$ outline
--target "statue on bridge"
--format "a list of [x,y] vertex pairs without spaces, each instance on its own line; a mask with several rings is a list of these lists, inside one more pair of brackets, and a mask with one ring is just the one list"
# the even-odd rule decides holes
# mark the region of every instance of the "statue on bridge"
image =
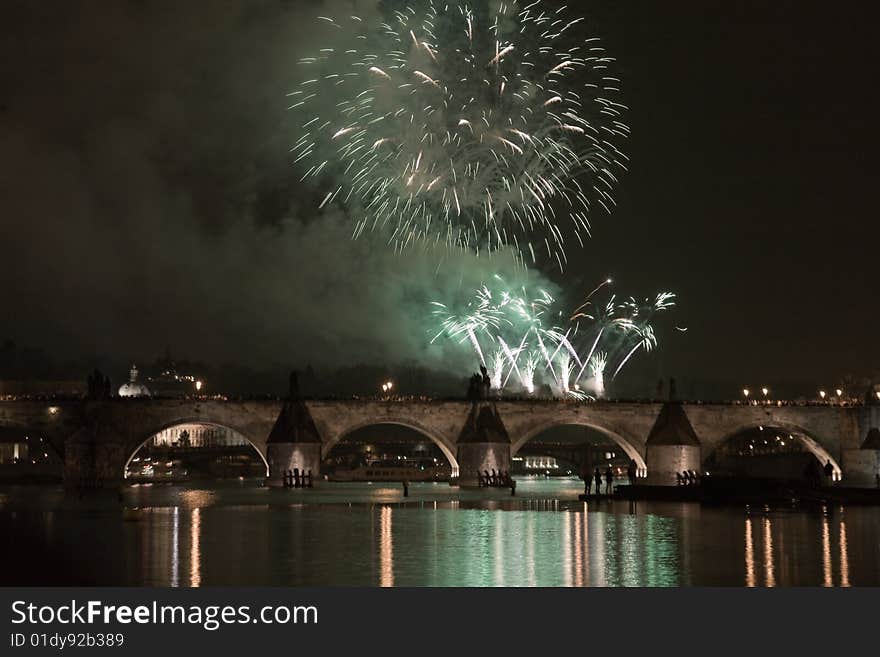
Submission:
[[488,399],[490,394],[491,384],[491,379],[488,372],[486,367],[481,364],[480,367],[481,375],[482,379],[481,396],[482,399]]
[[475,401],[486,400],[490,397],[491,379],[485,366],[480,364],[480,374],[474,373],[470,379],[467,396],[467,400]]
[[467,396],[467,399],[471,401],[478,401],[480,397],[481,377],[477,374],[473,374],[469,381]]
[[88,396],[89,399],[108,399],[111,395],[111,386],[109,377],[104,375],[100,370],[96,369],[88,376],[87,384]]
[[293,400],[297,400],[301,399],[300,391],[298,381],[298,373],[296,370],[292,370],[289,375],[289,384],[288,399]]

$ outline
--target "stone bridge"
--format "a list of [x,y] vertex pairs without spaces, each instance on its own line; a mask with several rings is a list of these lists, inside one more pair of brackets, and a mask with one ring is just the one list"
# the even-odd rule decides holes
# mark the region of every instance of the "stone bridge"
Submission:
[[338,441],[359,428],[380,424],[398,424],[420,432],[437,444],[465,485],[475,480],[478,469],[509,470],[510,460],[529,440],[554,427],[572,425],[594,428],[619,445],[634,460],[649,483],[675,484],[675,473],[687,469],[700,470],[718,446],[743,431],[761,426],[791,433],[824,464],[829,459],[846,485],[873,486],[875,476],[880,470],[880,405],[851,406],[825,405],[821,406],[597,402],[583,403],[543,400],[479,401],[287,400],[228,401],[168,399],[111,399],[99,401],[0,401],[0,432],[19,432],[42,438],[63,458],[65,484],[77,487],[87,480],[102,485],[116,485],[123,478],[126,466],[139,447],[156,433],[179,424],[195,422],[229,428],[249,440],[267,463],[270,484],[279,484],[281,472],[296,467],[320,471],[320,461]]

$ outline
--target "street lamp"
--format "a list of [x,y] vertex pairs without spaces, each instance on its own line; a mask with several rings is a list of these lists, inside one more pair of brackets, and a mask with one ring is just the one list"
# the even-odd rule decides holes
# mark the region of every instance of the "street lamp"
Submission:
[[824,401],[826,397],[826,393],[824,390],[820,390],[819,392],[820,398]]
[[386,384],[388,390],[391,390],[393,386],[393,385],[391,381],[388,381]]
[[748,388],[744,388],[742,391],[743,394],[746,399],[747,402],[750,392]]
[[835,390],[836,395],[839,399],[841,397],[843,392],[841,388],[840,390],[839,388]]
[[762,387],[762,392],[765,399],[765,401],[766,401],[769,391],[770,390],[766,387]]
[[200,391],[203,385],[202,381],[201,380],[197,380],[195,383],[195,385],[196,391]]

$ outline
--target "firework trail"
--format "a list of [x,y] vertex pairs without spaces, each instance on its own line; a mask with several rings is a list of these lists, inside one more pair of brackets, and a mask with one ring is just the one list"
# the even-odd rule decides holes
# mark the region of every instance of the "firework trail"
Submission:
[[491,371],[490,384],[492,389],[497,390],[501,390],[503,386],[502,378],[506,369],[507,357],[505,351],[501,348],[496,348],[491,364]]
[[[444,304],[434,303],[434,314],[441,325],[433,340],[444,336],[462,343],[468,340],[482,363],[486,364],[484,354],[491,353],[490,369],[493,389],[506,390],[511,379],[528,394],[533,394],[540,382],[549,384],[555,395],[604,398],[608,381],[613,381],[638,351],[649,352],[657,345],[657,337],[652,323],[655,315],[674,306],[674,294],[666,292],[640,302],[631,297],[619,302],[614,294],[600,304],[593,298],[610,280],[593,290],[586,301],[572,314],[552,311],[557,301],[544,289],[531,296],[524,287],[517,290],[508,288],[497,275],[492,286],[483,285],[461,314],[453,314]],[[550,324],[553,317],[559,318],[563,326]]]
[[440,335],[445,334],[449,337],[461,341],[469,341],[480,359],[481,364],[486,365],[486,359],[477,336],[491,330],[498,330],[505,321],[503,307],[493,303],[491,291],[484,285],[477,293],[475,298],[467,307],[464,315],[455,315],[448,312],[444,304],[437,302],[431,302],[435,307],[434,314],[442,317],[440,330],[430,342],[434,342]]
[[607,363],[607,356],[605,352],[598,352],[589,359],[589,364],[590,370],[593,376],[593,387],[597,397],[605,397],[604,373]]
[[[372,22],[353,16],[341,22],[325,17],[320,21],[335,35],[326,48],[302,61],[309,78],[289,95],[302,129],[291,151],[305,178],[317,178],[330,187],[320,206],[339,201],[348,206],[355,221],[353,236],[375,229],[387,230],[389,242],[400,250],[418,240],[486,253],[511,246],[522,260],[535,262],[539,253],[565,264],[565,240],[573,236],[581,245],[590,231],[589,215],[597,208],[609,212],[614,205],[612,193],[627,159],[617,146],[630,132],[622,119],[626,108],[619,101],[619,80],[609,71],[613,62],[595,38],[584,39],[584,17],[567,15],[567,8],[545,8],[540,0],[467,4],[454,1],[416,0],[398,10],[384,4],[382,19]],[[344,46],[336,47],[341,33],[351,35]]]

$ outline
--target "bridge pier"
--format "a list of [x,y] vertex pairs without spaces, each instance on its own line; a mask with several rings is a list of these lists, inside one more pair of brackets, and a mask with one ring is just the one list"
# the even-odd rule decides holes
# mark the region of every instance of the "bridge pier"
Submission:
[[842,475],[841,485],[848,487],[871,488],[878,488],[880,483],[880,406],[875,397],[871,396],[866,400],[866,404],[859,410],[856,422],[854,440],[841,441],[842,446],[840,455]]
[[688,470],[701,471],[701,445],[687,416],[679,403],[670,402],[663,405],[646,442],[647,485],[657,485],[670,486],[677,485],[679,481],[678,474]]
[[284,487],[284,474],[297,469],[303,473],[311,472],[312,481],[317,481],[320,473],[321,457],[321,438],[309,411],[299,394],[295,374],[291,374],[290,394],[283,406],[267,440],[267,462],[270,469],[266,484],[271,487]]
[[[461,484],[476,485],[478,471],[509,471],[511,451],[544,429],[566,424],[588,426],[614,436],[630,456],[649,469],[647,483],[674,485],[676,472],[701,469],[701,459],[716,450],[728,439],[760,426],[798,435],[805,445],[824,462],[826,453],[843,469],[843,486],[873,486],[880,463],[880,449],[864,444],[870,431],[880,428],[880,402],[857,405],[737,404],[684,404],[674,412],[685,419],[662,431],[658,421],[663,405],[614,402],[580,404],[538,400],[495,401],[487,399],[449,400],[325,400],[304,402],[293,397],[286,402],[267,400],[236,401],[193,399],[110,399],[94,400],[0,400],[0,430],[40,437],[64,457],[64,480],[66,487],[113,485],[124,477],[127,460],[149,436],[180,423],[202,423],[229,428],[247,438],[269,462],[269,485],[282,485],[284,471],[300,468],[319,480],[322,435],[325,449],[352,430],[374,423],[400,424],[421,432],[435,440],[453,463],[458,455]],[[647,443],[641,439],[654,433]]]
[[846,448],[842,450],[842,485],[849,487],[874,488],[880,484],[880,428],[872,427],[868,432],[860,448]]
[[458,483],[464,487],[479,487],[479,476],[486,471],[499,473],[510,471],[511,461],[511,444],[508,434],[493,402],[482,400],[473,403],[467,419],[458,439],[457,455],[460,471]]
[[846,487],[867,488],[877,488],[877,477],[880,472],[880,449],[846,449],[843,454],[842,463],[842,476],[841,485]]
[[289,471],[298,470],[304,474],[311,471],[313,481],[317,482],[320,471],[321,457],[321,443],[269,443],[267,447],[267,460],[269,467],[269,476],[265,483],[271,487],[284,487],[284,475]]
[[69,490],[96,489],[106,489],[118,487],[123,483],[126,457],[125,446],[111,437],[107,438],[102,435],[108,433],[99,431],[93,425],[79,431],[66,442],[64,457],[63,482],[64,487]]
[[65,489],[75,489],[84,487],[87,482],[94,479],[95,475],[94,452],[94,443],[70,438],[65,446],[63,471],[62,478]]

